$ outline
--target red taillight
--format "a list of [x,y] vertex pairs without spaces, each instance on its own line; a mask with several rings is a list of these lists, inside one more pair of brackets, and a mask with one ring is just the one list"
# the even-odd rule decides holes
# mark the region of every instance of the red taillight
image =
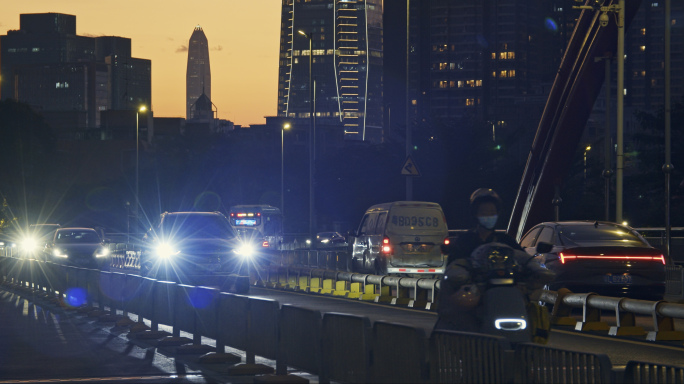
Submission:
[[266,240],[265,239],[262,243],[262,247],[269,247],[269,242]]
[[450,243],[450,242],[449,238],[445,238],[444,241],[444,245],[449,245]]
[[654,256],[614,256],[598,255],[594,256],[590,255],[572,255],[561,252],[559,255],[562,264],[565,264],[566,260],[575,259],[588,259],[611,260],[623,260],[628,261],[632,260],[653,261],[659,261],[663,264],[666,264],[665,260],[664,255]]
[[386,237],[383,240],[382,249],[382,253],[385,254],[390,254],[391,252],[390,239]]

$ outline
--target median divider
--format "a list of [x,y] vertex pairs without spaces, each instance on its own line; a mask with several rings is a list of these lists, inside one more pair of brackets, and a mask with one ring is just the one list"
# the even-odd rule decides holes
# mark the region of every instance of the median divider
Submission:
[[361,383],[370,382],[370,353],[371,349],[370,322],[367,317],[335,313],[325,313],[322,320],[321,353],[322,370],[319,376],[320,383],[329,381]]
[[517,345],[515,349],[514,367],[516,383],[562,383],[566,384],[579,383],[612,383],[612,368],[610,360],[606,355],[571,351],[553,348],[529,343]]
[[430,356],[431,382],[446,383],[505,383],[510,382],[510,368],[506,358],[506,350],[510,349],[509,342],[503,337],[452,331],[434,331],[430,338],[429,352]]
[[[142,338],[157,339],[165,335],[158,331],[159,324],[169,325],[176,336],[184,330],[193,334],[191,353],[206,352],[209,348],[197,349],[202,337],[216,338],[219,353],[229,346],[246,351],[246,364],[228,369],[228,375],[270,373],[274,368],[254,363],[257,355],[274,361],[279,373],[284,373],[289,366],[319,375],[319,382],[462,382],[475,383],[520,382],[597,383],[623,381],[605,355],[563,350],[534,344],[517,344],[514,351],[503,337],[438,330],[427,339],[421,330],[407,326],[377,321],[371,329],[368,317],[321,312],[285,304],[281,309],[278,301],[218,292],[212,288],[183,285],[114,272],[102,272],[44,262],[17,259],[7,260],[0,259],[0,267],[6,287],[20,294],[27,293],[37,301],[45,296],[36,293],[59,291],[71,307],[83,307],[87,304],[96,304],[113,312],[122,308],[137,315],[138,321],[149,320],[155,331]],[[674,329],[673,318],[684,318],[684,305],[672,303],[550,292],[543,295],[543,301],[558,303],[564,309],[577,308],[615,311],[618,322],[617,330],[632,327],[633,318],[623,313],[652,315],[655,327],[646,340],[678,340],[682,333]],[[419,286],[424,282],[367,275],[340,273],[333,278],[330,272],[319,272],[309,281],[312,288],[314,279],[346,282],[351,294],[363,281],[366,293],[380,286],[388,297],[392,288]],[[653,382],[684,381],[684,368],[631,361],[623,372],[625,382]],[[600,315],[587,310],[580,328],[586,330],[586,324],[601,320]],[[276,376],[273,381],[280,382],[295,378]],[[242,360],[234,354],[231,363]],[[228,362],[217,358],[209,362]]]
[[428,361],[426,355],[427,348],[426,343],[427,339],[423,330],[411,326],[380,321],[376,321],[373,325],[372,334],[372,369],[371,382],[378,383],[424,383],[429,381]]
[[646,362],[634,361],[629,361],[625,368],[622,380],[614,380],[626,383],[656,384],[663,383],[684,383],[684,368],[673,366]]
[[321,335],[322,319],[320,311],[284,304],[280,310],[280,322],[279,326],[280,332],[278,355],[276,367],[276,374],[281,375],[287,374],[287,367],[289,366],[315,374],[321,374]]
[[222,353],[227,346],[244,351],[249,350],[249,297],[223,292],[218,296],[217,321],[218,325],[217,334],[217,350]]

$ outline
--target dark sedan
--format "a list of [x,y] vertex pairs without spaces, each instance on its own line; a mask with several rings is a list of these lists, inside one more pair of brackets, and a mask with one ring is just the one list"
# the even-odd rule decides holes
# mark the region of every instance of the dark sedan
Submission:
[[245,268],[252,260],[253,253],[251,249],[240,247],[227,218],[219,212],[166,212],[161,215],[161,219],[158,225],[148,231],[143,240],[143,251],[141,257],[141,273],[145,276],[176,281],[184,283],[196,283],[199,276],[222,274],[233,272],[238,273]]
[[543,242],[552,244],[553,248],[549,253],[537,255],[548,268],[556,273],[556,280],[548,287],[553,290],[563,287],[578,293],[592,292],[609,296],[626,296],[634,298],[659,299],[663,297],[665,286],[665,257],[661,251],[653,247],[632,228],[611,222],[591,221],[560,221],[558,222],[546,222],[536,225],[523,236],[520,243],[524,250],[533,256],[536,252],[535,248],[538,243]]
[[55,232],[53,240],[46,247],[46,255],[51,261],[63,264],[104,269],[109,265],[110,257],[110,252],[108,246],[95,229],[89,228],[60,228]]

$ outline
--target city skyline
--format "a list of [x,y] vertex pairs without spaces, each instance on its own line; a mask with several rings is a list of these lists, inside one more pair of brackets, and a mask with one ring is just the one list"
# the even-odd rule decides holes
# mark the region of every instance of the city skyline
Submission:
[[202,7],[185,7],[185,3],[178,2],[179,6],[173,6],[172,2],[148,1],[142,3],[125,0],[117,2],[117,7],[108,8],[105,13],[101,5],[75,0],[55,1],[38,0],[23,4],[11,3],[3,4],[3,12],[0,16],[0,35],[19,28],[19,15],[29,13],[62,13],[75,15],[77,19],[76,31],[78,35],[91,36],[119,36],[131,39],[133,56],[152,60],[152,109],[157,117],[185,117],[188,31],[199,24],[211,38],[209,48],[214,70],[212,74],[212,100],[218,109],[218,117],[232,121],[240,125],[262,124],[265,116],[276,116],[279,41],[281,4],[280,0],[262,0],[258,2],[216,1],[212,0],[204,3]]

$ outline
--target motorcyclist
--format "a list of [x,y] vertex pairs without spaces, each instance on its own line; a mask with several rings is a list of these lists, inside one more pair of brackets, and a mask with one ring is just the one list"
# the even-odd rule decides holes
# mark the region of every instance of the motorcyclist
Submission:
[[481,188],[473,192],[470,197],[470,210],[472,217],[476,219],[476,226],[459,236],[457,240],[449,249],[447,267],[441,283],[439,294],[438,319],[434,329],[443,329],[470,332],[479,332],[481,313],[477,313],[480,303],[480,291],[485,288],[481,285],[483,269],[479,267],[479,256],[473,254],[477,248],[485,244],[494,243],[499,246],[509,247],[514,250],[516,262],[528,278],[524,294],[529,295],[553,278],[552,274],[524,252],[518,243],[510,236],[503,232],[496,232],[495,228],[502,203],[500,197],[493,189]]

